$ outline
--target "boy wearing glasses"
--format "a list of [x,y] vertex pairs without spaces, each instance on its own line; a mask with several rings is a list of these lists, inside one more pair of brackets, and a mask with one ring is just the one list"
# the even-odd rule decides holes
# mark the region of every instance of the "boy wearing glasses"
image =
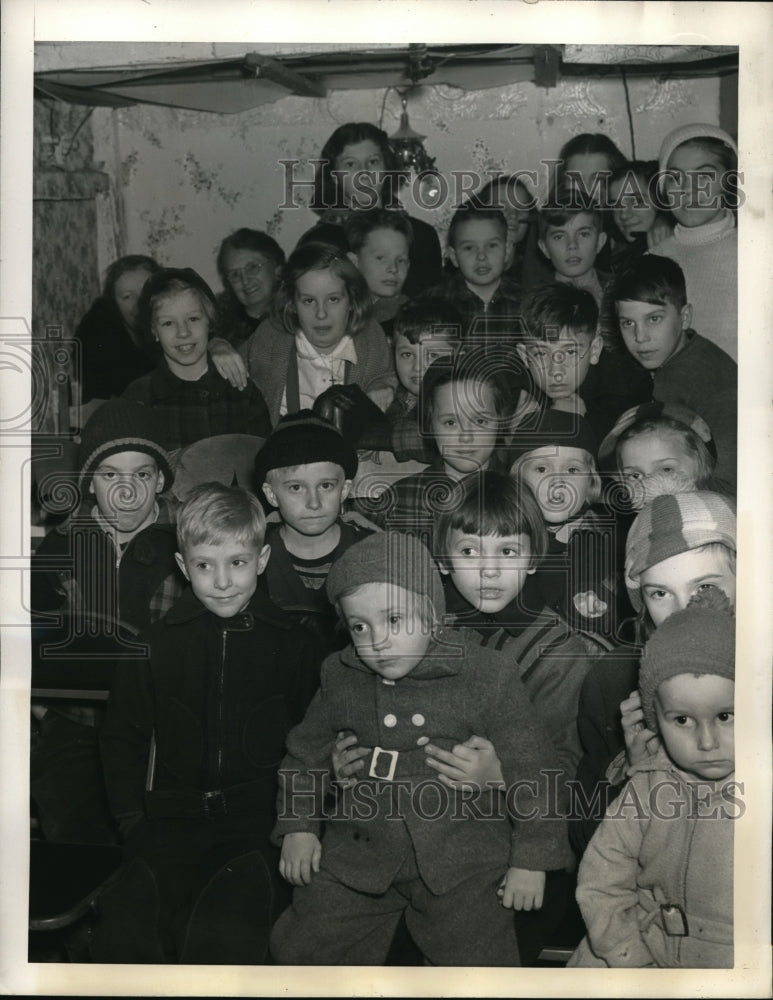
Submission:
[[524,414],[539,410],[552,409],[583,416],[599,439],[606,435],[622,412],[651,398],[651,384],[647,375],[625,352],[609,352],[598,329],[598,308],[590,292],[565,283],[555,282],[538,288],[523,298],[522,317],[526,335],[517,346],[518,354],[529,375],[530,388],[521,400],[519,410]]

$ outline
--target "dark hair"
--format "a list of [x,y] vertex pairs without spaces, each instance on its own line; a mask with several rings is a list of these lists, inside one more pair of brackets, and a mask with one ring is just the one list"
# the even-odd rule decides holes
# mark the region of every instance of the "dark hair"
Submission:
[[575,334],[585,330],[593,336],[596,332],[599,311],[595,300],[591,293],[563,282],[553,282],[536,288],[523,297],[522,304],[522,317],[529,336],[544,341],[551,341],[557,339],[561,329],[567,328]]
[[[503,174],[492,178],[488,181],[470,197],[469,203],[477,207],[493,207],[501,210],[507,207],[528,211],[535,209],[538,203],[535,195],[531,193],[523,180],[518,174],[508,175]],[[510,192],[514,191],[519,187],[528,195],[525,204],[518,197],[510,198]]]
[[343,226],[335,223],[320,221],[303,233],[296,243],[295,250],[310,243],[320,243],[325,244],[344,254],[348,253],[350,247]]
[[600,209],[594,206],[577,201],[559,194],[556,200],[551,199],[537,214],[539,239],[544,240],[550,228],[560,227],[565,225],[571,219],[581,214],[591,215],[594,225],[600,233],[604,231],[603,219]]
[[461,342],[462,317],[456,307],[446,299],[429,295],[424,297],[408,301],[401,306],[395,317],[393,329],[395,339],[400,335],[413,344],[419,343],[422,336],[430,330],[438,337]]
[[143,255],[129,255],[120,258],[110,264],[106,270],[102,294],[110,303],[115,304],[114,288],[117,282],[126,273],[139,270],[145,270],[151,275],[161,270],[161,266],[153,258]]
[[298,313],[295,305],[296,283],[303,275],[312,270],[330,270],[345,282],[350,308],[347,332],[353,337],[364,328],[371,315],[372,310],[371,297],[366,283],[359,271],[346,255],[333,246],[325,243],[310,242],[296,248],[290,256],[284,268],[281,282],[274,300],[273,310],[276,322],[290,334],[295,335],[299,325]]
[[263,231],[242,227],[223,239],[220,245],[216,260],[217,271],[226,289],[230,287],[227,280],[225,269],[225,257],[230,250],[249,250],[259,253],[270,260],[277,267],[282,267],[285,262],[285,254],[281,247],[272,237]]
[[407,213],[398,210],[377,208],[369,210],[364,210],[353,212],[343,225],[349,248],[352,252],[357,253],[361,250],[369,234],[379,229],[390,229],[404,236],[407,242],[410,255],[413,243],[413,231]]
[[316,165],[313,197],[311,205],[312,210],[319,214],[330,208],[343,208],[342,194],[333,175],[336,160],[347,146],[357,144],[364,141],[371,141],[379,148],[387,174],[382,185],[380,203],[381,207],[390,208],[395,206],[397,198],[398,163],[390,146],[387,135],[384,131],[370,122],[347,123],[338,127],[326,141]]
[[[512,415],[513,407],[512,395],[500,360],[495,357],[483,345],[469,350],[464,350],[452,358],[439,358],[429,366],[423,377],[419,394],[419,417],[421,429],[428,446],[437,451],[437,447],[431,427],[434,404],[437,391],[445,385],[468,382],[488,385],[492,390],[496,415],[503,418],[503,424]],[[502,426],[495,445],[495,451],[504,448],[504,437],[506,428]]]
[[470,201],[456,209],[450,223],[447,236],[447,243],[449,247],[455,248],[459,230],[461,226],[468,222],[477,220],[492,221],[499,229],[503,238],[507,240],[508,232],[507,220],[502,210],[488,206],[480,205]]
[[506,475],[493,471],[482,471],[470,475],[461,480],[454,495],[459,499],[453,510],[440,512],[435,520],[433,535],[433,553],[437,562],[448,568],[449,534],[456,529],[467,534],[494,536],[527,535],[531,544],[531,567],[535,569],[547,552],[547,532],[540,508],[530,488]]
[[216,313],[216,299],[209,285],[196,271],[190,268],[159,268],[145,283],[138,304],[138,319],[139,329],[148,347],[154,350],[158,349],[152,330],[155,306],[159,299],[185,291],[192,291],[199,297],[202,307],[209,321],[209,337],[213,335]]
[[684,273],[678,263],[670,258],[652,254],[646,254],[637,260],[635,264],[615,277],[608,295],[611,303],[615,305],[619,302],[626,300],[644,302],[655,305],[663,305],[670,304],[681,310],[688,303]]
[[560,166],[558,176],[560,180],[566,174],[566,162],[572,157],[579,155],[604,155],[608,158],[610,170],[615,171],[627,161],[625,156],[610,137],[602,133],[582,133],[565,142],[559,153]]

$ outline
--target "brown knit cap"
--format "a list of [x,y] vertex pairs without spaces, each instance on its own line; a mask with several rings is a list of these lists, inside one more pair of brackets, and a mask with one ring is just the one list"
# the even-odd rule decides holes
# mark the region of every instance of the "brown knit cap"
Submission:
[[646,725],[649,729],[656,730],[655,696],[660,685],[666,680],[679,674],[714,675],[735,680],[735,619],[731,612],[727,595],[715,589],[707,594],[694,597],[686,609],[670,615],[656,630],[645,645],[640,668],[639,686]]

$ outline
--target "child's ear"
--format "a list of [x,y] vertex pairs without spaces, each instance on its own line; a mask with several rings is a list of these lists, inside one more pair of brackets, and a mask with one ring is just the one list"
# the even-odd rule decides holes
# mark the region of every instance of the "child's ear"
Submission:
[[546,259],[550,261],[550,256],[547,250],[545,241],[541,238],[538,238],[537,244],[540,250],[543,254]]
[[602,335],[597,332],[591,341],[590,352],[590,364],[594,365],[598,363],[604,345]]
[[347,256],[352,263],[353,263],[355,267],[359,267],[358,259],[358,255],[352,251],[348,251]]
[[179,568],[187,580],[190,581],[189,573],[188,573],[183,556],[180,552],[175,552],[175,559]]
[[88,490],[89,494],[94,495],[95,493],[94,483],[93,480],[93,476],[89,478],[89,483]]
[[262,484],[262,490],[267,500],[273,507],[278,508],[279,505],[275,493],[270,485],[267,481]]
[[680,310],[680,316],[682,323],[682,330],[686,330],[690,328],[692,323],[692,316],[693,314],[692,305],[688,303]]
[[449,259],[454,267],[458,268],[458,260],[456,252],[454,247],[450,246],[447,249],[447,254]]
[[350,492],[352,485],[352,480],[346,479],[343,484],[341,495],[341,504],[346,499]]
[[598,233],[597,240],[597,244],[596,253],[600,252],[605,245],[607,241],[607,234],[603,229]]
[[264,571],[268,562],[271,552],[271,548],[270,544],[264,544],[261,550],[258,560],[257,575],[261,575]]
[[157,494],[163,493],[165,485],[165,479],[163,471],[159,469],[158,473],[158,477],[155,492]]

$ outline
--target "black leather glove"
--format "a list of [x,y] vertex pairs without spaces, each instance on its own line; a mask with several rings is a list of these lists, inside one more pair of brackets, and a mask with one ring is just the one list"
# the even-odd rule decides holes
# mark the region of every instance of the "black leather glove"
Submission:
[[315,401],[312,408],[315,413],[333,422],[339,429],[346,440],[353,446],[360,449],[389,449],[391,442],[391,425],[383,413],[357,384],[335,385],[324,391]]

